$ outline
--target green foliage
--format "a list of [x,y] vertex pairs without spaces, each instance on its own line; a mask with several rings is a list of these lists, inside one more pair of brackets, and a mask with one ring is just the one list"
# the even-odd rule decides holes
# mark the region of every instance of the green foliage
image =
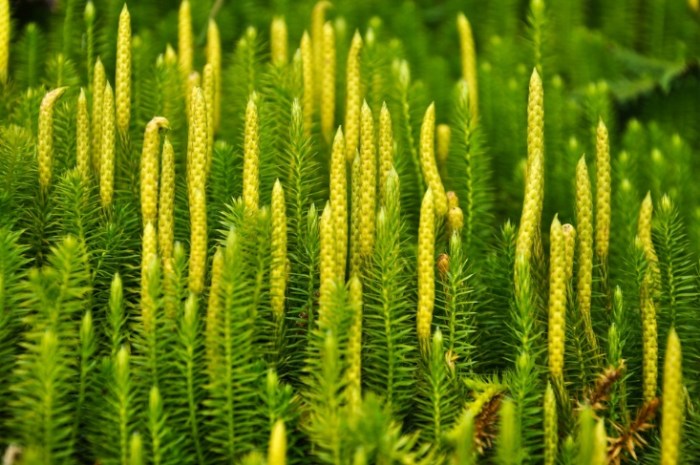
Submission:
[[[347,129],[347,61],[350,41],[356,30],[362,37],[360,91],[379,127],[379,110],[385,102],[392,120],[394,169],[378,193],[373,249],[353,278],[361,282],[363,306],[359,314],[349,284],[335,279],[321,291],[320,206],[328,200],[331,150],[319,131],[321,98],[305,94],[305,67],[299,46],[303,31],[309,32],[316,52],[322,49],[311,22],[315,0],[192,1],[193,70],[202,75],[209,20],[215,20],[222,38],[221,122],[214,130],[206,181],[207,267],[218,249],[224,256],[218,291],[212,284],[216,269],[207,273],[203,293],[190,293],[187,280],[190,243],[188,85],[195,81],[179,69],[178,2],[129,2],[132,30],[129,128],[117,141],[113,204],[101,206],[99,173],[91,166],[87,177],[78,172],[77,95],[83,88],[94,124],[93,66],[99,57],[114,88],[118,20],[123,0],[65,0],[46,10],[12,1],[9,79],[0,83],[0,454],[17,464],[184,465],[234,463],[274,465],[275,447],[284,448],[290,464],[536,464],[545,459],[545,387],[551,385],[556,398],[558,464],[600,463],[604,446],[627,464],[660,461],[660,423],[654,402],[643,403],[642,305],[651,272],[659,271],[650,296],[656,309],[658,386],[663,386],[664,341],[673,325],[682,344],[684,407],[680,463],[700,463],[700,265],[700,192],[693,175],[699,172],[700,16],[696,2],[650,0],[584,1],[459,0],[386,2],[336,0],[323,16],[335,31],[335,61],[311,70],[318,95],[323,72],[335,67],[333,128]],[[574,217],[576,161],[585,155],[595,187],[595,128],[600,118],[608,126],[612,161],[610,252],[607,266],[594,267],[591,317],[597,348],[590,347],[578,306],[578,246],[573,251],[573,274],[567,291],[564,382],[548,373],[549,219]],[[451,195],[453,217],[436,218],[434,291],[429,344],[421,349],[416,336],[418,225],[428,178],[421,165],[423,116],[434,101],[437,124],[450,126],[448,157],[438,160],[440,180]],[[167,136],[175,151],[174,254],[143,263],[140,169],[145,126],[155,115],[168,118]],[[517,257],[516,243],[528,166],[528,78],[536,67],[544,85],[544,191],[532,258]],[[284,317],[273,314],[271,303],[271,191],[277,179],[284,189],[288,233]],[[253,97],[259,113],[258,209],[251,211],[242,204],[246,104]],[[39,116],[43,96],[60,85],[69,87],[52,113],[51,186],[39,187]],[[463,72],[456,17],[467,13],[476,49],[476,95]],[[647,191],[653,200],[653,244],[658,264],[639,246],[639,204]],[[273,15],[285,18],[288,62],[270,62],[277,37],[269,27]],[[270,439],[274,424],[281,419],[286,427],[285,445]],[[102,156],[93,145],[87,151],[94,162]],[[358,362],[360,397],[353,396]],[[36,9],[27,21],[22,8]],[[314,114],[303,114],[311,98]]]
[[412,285],[409,264],[404,253],[406,228],[400,212],[398,178],[394,173],[387,178],[385,206],[380,209],[377,219],[377,240],[371,264],[367,266],[363,315],[364,346],[363,355],[363,376],[368,390],[384,397],[394,413],[401,415],[408,411],[414,394],[413,374],[417,360],[416,347],[412,342],[415,338],[415,319],[412,313],[412,301],[406,295]]

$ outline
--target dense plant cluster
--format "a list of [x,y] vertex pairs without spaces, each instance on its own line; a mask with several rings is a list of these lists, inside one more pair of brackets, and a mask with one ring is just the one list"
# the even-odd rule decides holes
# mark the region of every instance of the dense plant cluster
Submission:
[[697,0],[535,1],[299,1],[161,1],[65,0],[39,24],[21,24],[9,0],[0,0],[0,450],[5,464],[270,464],[517,464],[700,463],[700,189],[693,179],[700,171],[700,6]]

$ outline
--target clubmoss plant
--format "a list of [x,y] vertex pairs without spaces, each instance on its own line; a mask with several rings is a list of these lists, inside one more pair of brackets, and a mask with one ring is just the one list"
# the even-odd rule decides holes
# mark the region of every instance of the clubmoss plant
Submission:
[[527,151],[528,155],[525,175],[525,196],[520,225],[518,231],[516,250],[516,254],[529,260],[532,255],[536,240],[539,235],[539,230],[542,212],[542,204],[544,192],[544,110],[542,81],[536,69],[534,69],[530,81],[528,108]]
[[116,130],[114,94],[111,85],[107,81],[102,94],[102,124],[100,130],[102,136],[100,143],[100,166],[99,170],[100,182],[100,196],[103,208],[107,209],[111,206],[114,194],[115,159],[116,149],[115,145],[116,141]]
[[699,148],[697,2],[603,2],[494,0],[463,15],[458,0],[427,2],[266,2],[108,1],[25,2],[0,2],[0,456],[12,465],[362,464],[473,465],[700,463],[700,273],[700,190],[693,182]]
[[7,81],[9,74],[10,52],[11,27],[10,8],[9,0],[2,0],[0,3],[0,32],[0,58],[0,82],[4,85]]
[[271,41],[271,60],[274,65],[279,66],[285,66],[288,62],[288,35],[286,22],[284,17],[274,17],[271,24],[270,35]]
[[418,281],[417,333],[419,345],[424,353],[428,350],[431,330],[435,297],[435,255],[436,221],[435,207],[432,190],[428,189],[425,194],[422,202],[418,241],[417,269]]
[[432,193],[433,199],[435,203],[435,213],[441,217],[445,215],[448,209],[446,193],[438,172],[435,154],[435,106],[434,103],[427,108],[421,128],[420,144],[421,148],[421,165],[424,178]]
[[216,22],[213,18],[209,20],[207,32],[206,54],[207,64],[211,65],[213,77],[213,86],[214,90],[213,107],[212,111],[213,115],[213,127],[215,132],[219,128],[221,111],[221,89],[222,57],[220,33]]
[[384,205],[386,182],[390,172],[393,168],[394,162],[394,142],[391,116],[387,105],[384,103],[381,108],[379,120],[378,149],[378,177],[380,197],[380,205]]
[[99,175],[101,162],[101,152],[103,115],[103,99],[104,89],[107,82],[104,67],[99,57],[98,57],[95,63],[94,68],[93,79],[91,84],[92,106],[92,118],[91,122],[92,126],[92,164],[94,172]]
[[363,43],[361,36],[357,30],[353,36],[348,55],[346,70],[346,80],[347,84],[345,110],[345,142],[348,162],[352,162],[359,144],[360,134],[361,112],[362,103],[361,78],[361,54]]
[[460,13],[457,18],[457,27],[459,36],[462,77],[467,83],[470,100],[470,106],[471,116],[475,121],[478,117],[478,81],[477,72],[476,53],[473,34],[470,22],[464,14]]
[[684,397],[682,383],[682,358],[680,341],[673,327],[668,336],[664,367],[663,402],[662,410],[663,414],[661,436],[661,463],[672,465],[678,463],[681,431],[681,422],[683,418],[684,402]]
[[316,77],[314,73],[314,49],[309,34],[305,31],[301,39],[300,50],[302,67],[303,87],[303,99],[304,127],[307,135],[311,134],[315,109],[315,83]]
[[335,116],[336,84],[336,34],[333,25],[330,21],[323,25],[321,49],[321,57],[317,71],[319,90],[320,120],[320,126],[321,132],[327,144],[330,144],[333,136],[334,120]]
[[194,43],[192,27],[192,18],[191,5],[189,0],[183,0],[180,4],[178,16],[178,58],[180,71],[184,80],[190,75],[193,69],[194,50],[193,52]]
[[126,4],[124,4],[119,19],[117,42],[117,57],[115,83],[116,119],[117,131],[123,139],[128,133],[131,114],[131,91],[132,69],[132,47],[131,18]]
[[87,99],[84,89],[81,88],[78,100],[76,122],[76,162],[78,171],[84,180],[88,180],[90,176],[90,155],[91,151],[90,140],[90,127],[88,106]]
[[39,169],[39,184],[42,190],[46,192],[50,185],[53,174],[54,142],[54,108],[57,101],[66,91],[67,87],[62,87],[53,90],[47,93],[42,100],[39,115],[39,132],[37,154]]
[[597,340],[593,329],[591,315],[592,279],[593,261],[593,210],[591,188],[585,157],[582,156],[577,165],[576,172],[576,224],[578,235],[577,261],[578,265],[577,276],[577,306],[582,318],[588,343],[593,351],[597,350]]
[[330,201],[333,208],[333,222],[336,240],[336,273],[337,277],[341,282],[345,281],[348,247],[348,194],[347,167],[345,154],[346,150],[346,141],[342,129],[338,128],[333,143],[331,158],[330,189]]

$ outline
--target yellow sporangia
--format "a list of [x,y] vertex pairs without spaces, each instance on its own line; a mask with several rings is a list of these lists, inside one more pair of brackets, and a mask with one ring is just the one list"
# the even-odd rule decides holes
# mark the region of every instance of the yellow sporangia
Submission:
[[187,172],[188,176],[188,194],[190,205],[190,230],[191,234],[190,247],[189,276],[189,288],[192,293],[199,294],[203,291],[206,267],[207,247],[206,189],[206,168],[208,148],[208,143],[206,106],[202,89],[198,87],[193,90],[190,123],[190,136],[188,142]]
[[448,237],[450,237],[456,232],[461,231],[464,225],[464,214],[462,210],[459,206],[459,200],[456,193],[453,191],[449,191],[446,195],[448,204],[447,225],[448,233]]
[[188,191],[192,192],[197,189],[201,190],[205,192],[206,188],[207,170],[208,142],[206,106],[204,95],[201,87],[195,87],[192,93],[192,104],[190,112],[189,125],[187,163],[187,173]]
[[144,330],[147,334],[151,334],[155,328],[155,311],[156,303],[153,299],[150,289],[153,284],[150,280],[154,277],[151,271],[157,258],[157,240],[156,231],[153,223],[150,222],[145,224],[142,242],[141,284],[141,314]]
[[243,201],[247,212],[252,213],[257,212],[259,201],[259,171],[260,153],[259,130],[259,119],[256,101],[256,96],[254,92],[248,100],[245,116],[244,149],[243,172]]
[[78,100],[77,109],[76,134],[76,162],[78,171],[84,180],[88,179],[90,170],[90,127],[88,106],[87,99],[84,89],[81,88]]
[[609,245],[611,210],[610,200],[611,196],[611,178],[610,155],[608,132],[604,122],[600,119],[597,127],[596,136],[596,248],[597,255],[601,263],[605,265],[607,261]]
[[652,240],[652,226],[653,204],[649,192],[642,203],[639,215],[636,245],[641,248],[647,263],[647,269],[641,285],[640,294],[640,307],[642,319],[643,379],[643,392],[645,401],[649,402],[656,397],[658,372],[658,334],[656,314],[656,305],[654,298],[659,278],[658,260]]
[[445,124],[439,124],[436,128],[437,133],[436,144],[436,156],[440,174],[441,173],[445,173],[447,160],[448,159],[451,134],[451,129],[449,125]]
[[376,175],[377,167],[374,125],[372,111],[365,101],[362,106],[361,115],[360,158],[361,156],[360,193],[359,229],[360,255],[366,257],[370,255],[374,247],[376,196]]
[[9,71],[10,42],[11,32],[10,9],[9,0],[0,0],[0,83],[4,84],[8,81]]
[[313,64],[313,75],[319,78],[314,80],[314,88],[313,95],[316,102],[320,101],[321,88],[322,84],[321,77],[323,73],[324,26],[326,22],[325,15],[326,11],[332,4],[328,1],[322,0],[316,3],[312,11],[311,26],[311,37]]
[[115,113],[114,94],[111,86],[108,81],[105,85],[102,100],[102,121],[101,132],[102,136],[100,144],[101,155],[100,156],[100,197],[103,208],[108,208],[112,202],[114,186],[115,156]]
[[192,27],[192,23],[191,6],[189,0],[183,0],[180,5],[178,19],[178,54],[180,70],[184,79],[188,77],[192,71],[193,67],[194,43]]
[[470,23],[464,14],[460,13],[457,19],[457,25],[459,36],[461,57],[462,77],[466,82],[468,87],[470,114],[473,119],[478,118],[478,86],[476,60],[476,54],[473,35]]
[[333,217],[332,206],[330,202],[326,202],[319,224],[320,244],[319,274],[320,276],[320,291],[319,326],[325,328],[329,321],[329,317],[328,313],[330,310],[327,305],[332,287],[336,281],[335,276],[336,271],[335,264],[335,254],[336,250],[335,237],[333,226]]
[[564,237],[565,267],[565,276],[567,285],[573,274],[573,270],[574,256],[576,244],[576,231],[572,225],[568,224],[564,224],[562,227],[562,232]]
[[640,306],[642,322],[643,389],[643,395],[645,402],[649,402],[656,398],[658,371],[658,332],[656,316],[656,305],[653,299],[653,285],[647,275],[642,284],[640,291]]
[[359,143],[360,125],[360,117],[362,101],[361,80],[361,52],[363,43],[359,31],[356,31],[353,37],[348,54],[346,70],[346,96],[345,119],[345,139],[347,156],[346,157],[348,162],[352,162]]
[[207,135],[207,144],[208,148],[207,152],[206,169],[206,175],[208,176],[210,172],[213,146],[214,142],[214,127],[213,122],[215,117],[213,112],[215,95],[215,79],[212,65],[208,63],[204,67],[203,72],[202,87],[205,100]]
[[551,377],[558,383],[563,381],[563,374],[565,343],[567,290],[566,257],[566,239],[559,219],[555,216],[551,226],[550,237],[550,268],[549,301],[548,350],[548,364]]
[[608,443],[608,438],[605,427],[605,418],[600,418],[596,423],[594,431],[594,439],[592,459],[589,465],[607,465],[609,462],[607,457]]
[[219,365],[220,359],[219,353],[221,348],[219,347],[221,328],[221,316],[222,304],[220,296],[222,285],[222,278],[224,262],[224,254],[222,248],[218,247],[213,257],[211,269],[211,281],[206,315],[204,340],[207,366],[209,373],[215,374]]
[[420,139],[420,156],[422,171],[426,182],[432,193],[435,203],[435,211],[437,215],[444,216],[448,211],[446,194],[437,167],[435,156],[435,106],[433,102],[425,112],[421,128]]
[[156,116],[147,125],[145,130],[140,165],[140,193],[143,224],[151,223],[155,224],[157,220],[158,198],[159,194],[158,187],[159,183],[158,178],[160,147],[160,131],[164,128],[168,128],[169,124],[167,118]]
[[164,55],[164,64],[165,64],[169,66],[177,66],[178,60],[177,54],[171,44],[167,43],[166,48]]
[[268,452],[267,465],[286,465],[287,443],[285,423],[282,419],[278,419],[272,427]]
[[379,133],[378,137],[379,143],[379,159],[378,164],[379,168],[379,178],[380,206],[384,204],[385,198],[384,194],[387,176],[393,167],[394,159],[394,143],[392,121],[390,113],[386,103],[383,103],[380,113],[379,122]]
[[330,174],[330,200],[333,210],[333,223],[336,239],[336,275],[339,282],[345,282],[345,275],[347,259],[348,237],[348,216],[347,173],[345,141],[342,128],[338,128],[334,140],[332,148]]
[[174,232],[174,209],[175,187],[175,159],[173,146],[166,135],[163,144],[161,158],[160,190],[159,194],[158,217],[158,238],[160,254],[163,261],[171,259],[173,254]]
[[362,162],[358,152],[356,152],[355,158],[352,164],[351,171],[351,195],[350,236],[350,270],[352,274],[359,274],[361,265],[360,244],[361,216],[361,190],[362,186],[361,177],[361,168]]
[[94,66],[93,80],[92,85],[92,160],[93,170],[99,175],[101,162],[100,157],[102,152],[101,148],[102,134],[102,130],[103,96],[106,83],[106,76],[104,67],[99,57],[98,57]]
[[557,404],[555,394],[551,384],[547,383],[544,399],[544,465],[553,465],[556,463],[558,444],[558,433]]
[[647,263],[647,270],[649,283],[653,288],[657,286],[659,278],[659,271],[658,258],[652,240],[652,227],[653,205],[651,194],[652,193],[648,192],[641,205],[638,222],[638,230],[637,235],[641,244],[645,259]]
[[288,35],[286,22],[283,16],[277,16],[273,18],[271,25],[270,37],[271,43],[271,60],[274,66],[283,66],[287,64],[288,60]]
[[199,87],[201,87],[201,77],[199,73],[195,71],[189,74],[185,83],[186,93],[185,97],[186,109],[186,113],[188,118],[188,122],[190,122],[192,117],[191,110],[192,112],[192,98],[194,94],[194,90]]
[[211,65],[213,77],[213,82],[214,92],[213,103],[211,112],[213,115],[213,129],[214,133],[219,127],[220,121],[221,95],[221,78],[222,62],[221,41],[218,27],[214,19],[210,19],[208,24],[207,35],[206,54],[207,64]]
[[350,408],[351,414],[357,413],[360,408],[362,400],[361,375],[362,343],[363,294],[362,284],[360,280],[357,276],[352,276],[349,282],[349,302],[352,313],[351,323],[349,331],[348,346],[347,391],[348,403]]
[[273,313],[276,318],[283,318],[285,309],[285,297],[287,281],[287,225],[285,197],[283,188],[279,180],[276,180],[272,191],[271,214],[272,219],[271,250],[270,289],[270,302]]
[[661,465],[676,465],[679,461],[681,441],[681,429],[683,421],[685,397],[682,380],[682,359],[681,344],[675,329],[671,328],[669,332],[664,364],[663,401],[661,431]]
[[336,67],[336,55],[335,32],[332,23],[325,22],[323,29],[322,67],[320,77],[321,86],[320,93],[320,103],[321,131],[324,138],[329,145],[333,134],[335,109]]
[[300,47],[303,87],[303,95],[302,102],[303,110],[305,135],[310,136],[312,127],[315,104],[315,93],[314,54],[311,40],[306,30],[302,36]]
[[51,182],[53,165],[53,143],[54,121],[53,115],[55,103],[66,91],[68,87],[61,87],[48,92],[42,100],[39,113],[38,136],[38,142],[37,146],[38,158],[39,182],[41,189],[45,192],[48,188]]
[[117,42],[116,72],[115,77],[116,109],[116,122],[118,131],[121,137],[125,137],[128,133],[131,110],[131,69],[132,65],[131,46],[131,24],[130,15],[126,4],[124,4],[119,19]]
[[191,228],[190,247],[189,270],[189,289],[192,293],[199,294],[203,293],[206,268],[207,250],[207,228],[206,205],[205,193],[204,189],[195,188],[191,195],[192,201],[190,205],[190,222]]
[[516,255],[522,256],[529,261],[532,254],[536,238],[539,233],[544,193],[544,120],[543,89],[542,82],[536,68],[531,75],[529,90],[528,113],[527,149],[528,154],[525,183],[525,195],[521,219],[516,242]]
[[426,351],[429,347],[435,296],[435,247],[436,229],[435,206],[432,192],[429,187],[422,200],[418,237],[417,267],[418,291],[417,330],[418,339],[421,350]]
[[585,159],[582,155],[577,165],[576,172],[576,224],[578,232],[578,262],[577,285],[577,305],[583,321],[585,334],[591,349],[597,350],[597,340],[592,327],[591,311],[593,256],[593,218],[591,184]]

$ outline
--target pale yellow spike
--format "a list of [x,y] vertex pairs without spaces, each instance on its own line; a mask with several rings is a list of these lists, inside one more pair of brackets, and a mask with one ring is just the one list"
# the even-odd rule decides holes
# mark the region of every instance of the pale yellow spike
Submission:
[[475,120],[478,116],[478,82],[477,77],[476,54],[473,35],[471,26],[468,20],[464,14],[460,13],[458,16],[457,23],[459,36],[461,56],[462,77],[467,83],[469,98],[469,105],[471,116]]
[[[311,26],[311,41],[313,53],[313,74],[320,77],[323,72],[323,47],[324,25],[326,22],[326,11],[333,5],[328,1],[322,0],[316,3],[312,11]],[[315,82],[314,95],[314,101],[320,101],[321,85],[321,80],[319,79]]]
[[332,23],[328,22],[323,26],[323,46],[321,78],[320,100],[321,130],[323,137],[329,145],[333,134],[335,110],[336,64],[336,55],[335,32]]
[[116,121],[117,129],[121,137],[125,137],[128,133],[131,110],[131,82],[132,54],[131,33],[131,21],[129,12],[126,4],[124,4],[119,19],[117,43],[117,54],[115,83]]
[[178,26],[178,50],[179,66],[182,74],[185,79],[189,76],[193,68],[193,56],[194,52],[191,7],[189,0],[183,0],[179,7]]
[[92,87],[92,161],[93,169],[98,177],[101,163],[100,156],[102,152],[101,150],[102,130],[103,95],[106,82],[106,76],[104,66],[98,56],[94,67]]
[[146,126],[140,164],[140,193],[143,224],[151,223],[155,224],[157,220],[158,196],[159,177],[160,133],[161,129],[169,127],[169,123],[167,119],[163,117],[154,117]]
[[274,66],[283,66],[287,64],[288,60],[288,37],[287,26],[284,17],[278,16],[273,18],[271,25],[271,30],[270,34],[271,42],[271,60]]
[[345,274],[347,259],[348,236],[347,167],[345,157],[345,142],[343,132],[340,127],[336,133],[332,148],[330,182],[330,200],[333,207],[333,221],[336,237],[336,257],[337,275],[339,282],[345,282]]
[[76,161],[78,171],[83,179],[87,180],[89,176],[90,166],[90,126],[87,99],[84,88],[81,88],[80,94],[78,99],[76,129]]
[[244,146],[243,175],[243,201],[247,212],[252,213],[257,211],[259,203],[259,172],[260,152],[259,129],[259,119],[255,93],[249,99],[246,110],[245,119]]
[[10,44],[11,32],[11,21],[9,0],[0,0],[0,83],[4,84],[8,81],[9,71]]
[[57,101],[66,91],[68,87],[62,87],[53,90],[47,93],[42,100],[39,113],[38,144],[37,150],[38,154],[39,182],[42,191],[47,191],[51,182],[53,166],[53,140],[54,108]]
[[102,136],[100,144],[101,151],[100,162],[100,195],[103,208],[107,208],[111,205],[113,197],[114,187],[115,155],[115,131],[116,133],[114,94],[111,85],[107,82],[103,91],[102,125],[101,132]]
[[352,162],[359,143],[360,123],[360,117],[362,101],[361,82],[361,52],[363,43],[360,35],[357,30],[353,37],[347,59],[346,74],[346,97],[345,120],[345,128],[346,158],[348,162]]
[[427,108],[421,128],[420,143],[421,150],[420,157],[423,174],[425,180],[432,192],[432,195],[435,202],[435,210],[437,215],[444,216],[448,210],[446,193],[438,171],[435,155],[435,106],[434,103]]
[[221,78],[222,62],[221,41],[218,27],[214,19],[210,19],[207,32],[207,42],[206,49],[207,63],[212,66],[214,92],[213,101],[213,107],[211,111],[213,115],[213,131],[218,130],[220,123],[221,91]]
[[312,45],[310,37],[306,31],[302,36],[300,47],[303,87],[303,96],[302,103],[303,107],[304,125],[305,134],[310,137],[313,124],[313,117],[316,106],[315,103],[315,81],[316,77],[314,73],[314,58]]

